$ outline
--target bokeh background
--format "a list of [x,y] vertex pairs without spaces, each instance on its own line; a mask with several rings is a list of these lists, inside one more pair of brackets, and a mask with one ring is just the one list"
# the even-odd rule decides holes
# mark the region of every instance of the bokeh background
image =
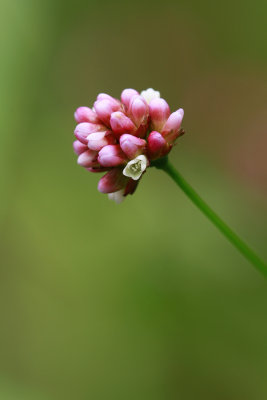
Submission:
[[78,167],[72,149],[74,123],[73,112],[80,105],[91,105],[99,92],[107,92],[117,98],[126,86],[140,90],[152,87],[160,91],[174,109],[185,108],[184,127],[187,131],[171,154],[171,161],[211,205],[263,258],[267,258],[266,238],[267,206],[267,29],[267,1],[229,0],[218,2],[205,0],[153,1],[139,0],[131,1],[1,0],[0,172],[1,187],[0,374],[0,400],[83,400],[87,399],[168,400],[177,399],[262,400],[267,398],[267,283],[200,213],[166,175],[154,169],[144,176],[136,194],[118,206],[96,191],[98,176]]

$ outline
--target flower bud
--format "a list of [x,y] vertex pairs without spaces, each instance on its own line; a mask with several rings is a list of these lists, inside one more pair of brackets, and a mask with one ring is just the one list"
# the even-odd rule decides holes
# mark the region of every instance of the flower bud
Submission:
[[153,159],[162,157],[167,154],[169,149],[165,139],[163,137],[159,132],[153,131],[149,134],[147,141],[148,141],[148,153],[150,158]]
[[124,188],[127,184],[128,180],[122,173],[121,169],[119,168],[114,168],[105,174],[100,180],[98,184],[98,190],[102,193],[113,193],[118,191]]
[[131,100],[129,108],[129,112],[131,115],[133,121],[138,128],[141,124],[142,124],[146,123],[149,115],[149,109],[147,104],[145,100],[140,96],[133,96]]
[[127,184],[124,190],[124,196],[127,196],[129,194],[133,194],[135,191],[141,178],[138,180],[129,179]]
[[162,128],[168,118],[170,114],[170,110],[169,106],[165,100],[161,98],[155,98],[150,101],[149,108],[151,119],[153,129],[157,131],[161,131]]
[[97,100],[108,100],[115,105],[119,106],[120,108],[121,106],[121,104],[119,100],[105,93],[101,93],[97,96]]
[[168,143],[172,144],[179,135],[180,134],[180,130],[184,114],[184,109],[180,109],[175,112],[171,114],[166,122],[163,127],[162,131],[162,135],[166,140]]
[[121,100],[124,105],[128,108],[130,104],[130,102],[133,96],[138,95],[140,94],[135,90],[130,88],[122,91],[121,96]]
[[124,133],[133,133],[136,129],[136,128],[133,122],[122,112],[116,111],[118,112],[114,112],[111,114],[110,123],[111,127],[114,133],[118,136],[119,136]]
[[78,155],[79,155],[87,150],[87,146],[79,141],[80,140],[77,140],[73,142],[73,146],[74,152]]
[[87,168],[92,167],[99,166],[99,165],[97,161],[97,155],[98,153],[89,149],[89,150],[86,151],[79,155],[77,162],[80,165]]
[[78,123],[86,122],[95,123],[101,123],[101,122],[94,111],[91,109],[87,107],[80,107],[75,111],[74,116],[75,118]]
[[112,193],[108,193],[108,197],[109,199],[114,201],[119,204],[124,200],[126,196],[130,194],[132,195],[135,191],[137,187],[140,180],[134,181],[136,180],[130,179],[128,179],[128,181],[123,189],[120,190]]
[[103,99],[97,100],[94,104],[94,106],[96,113],[99,118],[105,125],[110,126],[110,117],[113,112],[120,110],[121,106],[118,102],[107,99]]
[[122,151],[119,145],[108,145],[104,147],[99,151],[98,160],[99,164],[104,167],[112,167],[124,164],[126,160],[126,156],[125,155]]
[[96,132],[92,133],[87,137],[88,143],[88,148],[95,151],[99,151],[105,146],[116,143],[116,139],[114,135],[113,135],[111,131],[103,131],[99,132]]
[[86,144],[87,146],[88,141],[87,136],[92,133],[95,132],[97,132],[105,130],[105,127],[102,125],[85,122],[78,124],[75,129],[74,133],[77,139],[84,144]]
[[129,134],[123,134],[120,138],[120,146],[122,150],[126,155],[129,159],[132,159],[144,152],[146,145],[146,141]]

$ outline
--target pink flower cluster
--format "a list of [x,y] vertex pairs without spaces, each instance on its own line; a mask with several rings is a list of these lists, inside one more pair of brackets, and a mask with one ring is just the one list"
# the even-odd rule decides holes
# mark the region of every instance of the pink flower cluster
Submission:
[[161,98],[159,92],[149,88],[139,94],[135,89],[125,89],[121,94],[121,101],[103,93],[98,95],[93,108],[79,107],[75,113],[75,118],[78,124],[74,132],[76,139],[73,144],[74,150],[78,157],[78,164],[93,172],[108,172],[99,180],[98,190],[103,193],[108,193],[110,198],[120,203],[125,196],[134,192],[142,175],[153,160],[166,156],[170,151],[178,136],[182,134],[181,126],[184,113],[183,108],[171,114],[169,106],[165,100]]

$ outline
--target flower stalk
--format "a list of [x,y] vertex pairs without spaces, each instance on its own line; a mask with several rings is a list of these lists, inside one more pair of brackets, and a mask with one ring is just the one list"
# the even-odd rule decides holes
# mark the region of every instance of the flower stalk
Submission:
[[183,191],[190,199],[203,213],[222,233],[247,260],[267,278],[267,266],[253,250],[225,223],[207,204],[196,192],[191,186],[180,174],[174,167],[170,162],[167,157],[163,157],[163,158],[153,161],[151,165],[166,172]]

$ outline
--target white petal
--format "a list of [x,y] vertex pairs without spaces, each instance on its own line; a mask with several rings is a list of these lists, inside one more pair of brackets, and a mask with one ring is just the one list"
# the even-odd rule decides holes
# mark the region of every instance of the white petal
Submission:
[[145,101],[149,104],[152,99],[156,98],[160,98],[160,92],[158,91],[153,90],[155,89],[150,88],[141,92],[141,96],[145,99]]
[[119,204],[123,201],[125,197],[123,196],[124,190],[123,188],[122,190],[116,191],[118,192],[109,193],[108,196],[109,199],[114,201],[118,204]]
[[141,162],[141,164],[142,168],[144,165],[145,169],[144,167],[145,170],[148,164],[148,160],[146,156],[144,155],[140,155],[134,160],[140,160]]
[[134,180],[139,180],[140,176],[141,178],[142,172],[141,170],[137,172],[133,172],[126,166],[123,171],[123,175],[124,175]]
[[[124,175],[133,179],[134,180],[138,180],[141,176],[142,174],[145,170],[148,164],[148,161],[146,157],[147,156],[141,155],[130,161],[129,161],[123,171],[123,175]],[[133,168],[136,164],[137,168]]]

